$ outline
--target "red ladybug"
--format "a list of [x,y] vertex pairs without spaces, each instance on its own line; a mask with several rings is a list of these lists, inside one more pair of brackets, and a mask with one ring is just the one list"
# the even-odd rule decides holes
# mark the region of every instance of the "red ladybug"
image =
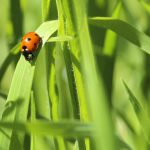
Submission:
[[25,34],[22,39],[21,44],[21,51],[25,58],[25,59],[29,61],[33,59],[34,56],[33,53],[34,52],[38,49],[39,45],[41,42],[41,38],[37,33],[33,32],[28,32],[30,33]]

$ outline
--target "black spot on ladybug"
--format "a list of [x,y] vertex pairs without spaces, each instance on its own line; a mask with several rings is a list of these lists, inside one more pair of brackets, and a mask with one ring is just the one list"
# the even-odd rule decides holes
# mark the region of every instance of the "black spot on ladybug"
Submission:
[[22,50],[23,48],[24,50],[28,48],[26,46],[22,46]]
[[27,38],[27,41],[30,41],[31,39],[32,38]]
[[39,35],[35,33],[36,37],[37,36]]
[[36,43],[33,44],[36,46]]

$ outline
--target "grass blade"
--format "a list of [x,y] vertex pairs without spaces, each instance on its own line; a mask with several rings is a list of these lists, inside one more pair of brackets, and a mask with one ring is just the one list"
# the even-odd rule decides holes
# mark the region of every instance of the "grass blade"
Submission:
[[132,92],[124,81],[123,82],[123,83],[127,92],[129,96],[130,101],[132,105],[136,115],[141,125],[141,129],[142,127],[146,140],[147,138],[148,143],[150,143],[150,127],[149,129],[150,122],[149,118],[147,114],[142,106]]
[[[15,122],[15,120],[26,121],[27,117],[29,101],[30,97],[30,91],[31,89],[34,72],[34,69],[35,67],[25,60],[23,56],[22,55],[17,65],[13,78],[10,89],[7,99],[6,105],[5,109],[3,113],[2,120]],[[10,147],[8,146],[10,146],[14,147],[16,142],[18,142],[14,140],[14,142],[3,134],[0,134],[1,143],[1,147],[5,146],[5,149],[9,149]],[[14,130],[5,130],[5,132],[10,138],[14,132]],[[23,136],[21,133],[19,137],[20,143],[24,142],[23,141]],[[6,148],[6,144],[7,142],[7,146]],[[15,139],[14,137],[13,139]],[[22,111],[23,110],[25,111]]]
[[54,136],[71,137],[79,137],[81,138],[86,137],[90,137],[92,132],[94,131],[94,129],[92,125],[79,122],[80,121],[65,121],[65,120],[60,122],[56,121],[58,122],[44,121],[39,121],[37,120],[33,122],[25,122],[27,123],[21,122],[14,122],[16,123],[8,122],[0,122],[0,126],[3,128],[12,129],[13,125],[15,128],[15,130],[19,132],[20,131],[24,132],[25,130],[28,133],[30,133],[38,135],[49,135]]
[[51,0],[42,0],[42,17],[45,22],[49,17],[49,12]]
[[[114,53],[115,48],[117,39],[117,35],[112,31],[111,30],[107,30],[104,43],[103,52],[104,55],[112,56]],[[121,2],[119,2],[116,7],[113,13],[112,17],[115,18],[119,18],[122,5]]]
[[45,22],[42,24],[41,25],[36,31],[40,36],[41,38],[42,36],[42,44],[43,46],[48,39],[58,28],[58,21],[56,20],[52,20],[54,21],[49,21]]
[[[80,118],[79,113],[80,115],[79,109],[79,105],[77,90],[76,86],[76,82],[74,74],[72,59],[70,48],[71,47],[69,47],[67,42],[61,42],[59,46],[58,47],[62,49],[65,63],[66,69],[68,80],[69,88],[71,97],[71,101],[73,112],[73,116],[75,119],[79,119]],[[63,10],[63,2],[62,2],[59,0],[57,0],[58,13],[59,19],[59,23],[58,36],[66,36],[65,34],[67,33],[69,29],[66,29],[65,24],[65,19],[63,14],[66,12]]]
[[23,25],[23,15],[20,3],[22,1],[18,0],[12,0],[9,2],[11,2],[10,6],[11,10],[11,17],[14,33],[14,41],[17,41],[20,36],[22,35],[23,31],[22,29]]
[[140,48],[145,52],[149,54],[150,54],[150,48],[149,50],[150,44],[150,40],[149,36],[148,36],[142,32],[138,31],[137,29],[125,22],[121,20],[107,17],[94,17],[89,19],[89,23],[96,26],[105,28],[110,29],[123,37]]

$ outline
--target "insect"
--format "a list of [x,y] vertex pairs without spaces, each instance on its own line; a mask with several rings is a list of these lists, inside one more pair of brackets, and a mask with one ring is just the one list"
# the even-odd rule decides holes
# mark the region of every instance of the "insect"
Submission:
[[41,44],[41,38],[37,33],[33,32],[28,32],[30,33],[25,34],[22,39],[21,42],[21,51],[27,61],[29,61],[33,60],[34,55],[32,54],[38,49],[40,42]]

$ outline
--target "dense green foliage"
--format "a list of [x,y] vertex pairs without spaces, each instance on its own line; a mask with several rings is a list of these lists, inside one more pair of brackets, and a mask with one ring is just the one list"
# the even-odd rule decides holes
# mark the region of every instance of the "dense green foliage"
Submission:
[[[37,1],[31,0],[1,0],[4,5],[0,5],[0,46],[1,44],[0,56],[0,150],[64,150],[150,150],[150,107],[150,70],[150,31],[149,23],[150,13],[150,0],[50,0],[41,0]],[[29,31],[34,31],[40,35],[42,39],[42,43],[37,54],[32,62],[27,62],[20,52],[20,40],[23,35]]]

